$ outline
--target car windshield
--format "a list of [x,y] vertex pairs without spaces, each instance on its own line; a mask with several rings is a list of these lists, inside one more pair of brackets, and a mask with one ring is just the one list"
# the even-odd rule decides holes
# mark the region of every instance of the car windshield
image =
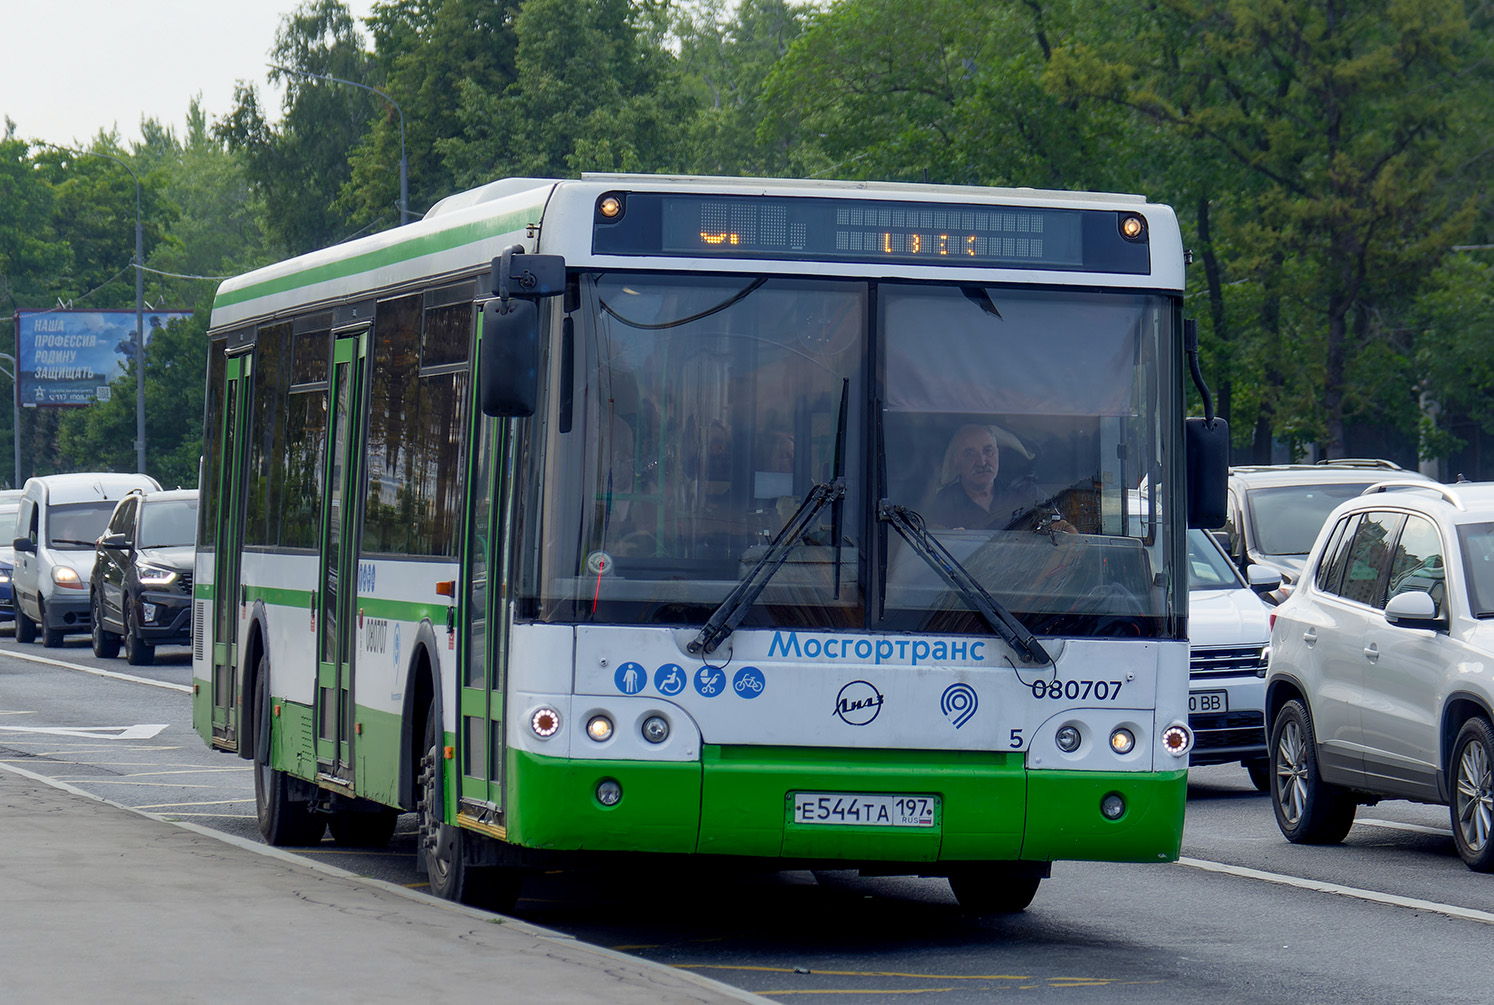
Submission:
[[1190,591],[1244,588],[1233,565],[1215,543],[1206,530],[1190,529],[1187,536],[1187,550]]
[[20,503],[6,503],[0,505],[0,547],[9,547],[16,535],[15,523]]
[[143,504],[140,525],[140,538],[137,548],[161,548],[181,546],[192,546],[195,542],[198,503],[196,499],[179,499],[175,500],[148,500]]
[[105,529],[116,504],[112,501],[103,500],[83,503],[56,505],[51,507],[47,518],[49,538],[49,546],[57,548],[92,548],[96,540]]
[[1341,503],[1358,495],[1373,482],[1366,481],[1353,483],[1294,485],[1253,489],[1247,496],[1257,549],[1263,554],[1281,556],[1305,555],[1310,551],[1318,533],[1333,509]]

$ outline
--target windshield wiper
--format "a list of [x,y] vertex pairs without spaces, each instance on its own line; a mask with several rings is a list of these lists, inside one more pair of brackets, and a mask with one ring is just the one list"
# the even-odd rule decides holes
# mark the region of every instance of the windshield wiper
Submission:
[[1053,660],[1033,634],[1003,606],[993,598],[959,561],[935,538],[929,535],[922,516],[915,511],[882,499],[878,509],[878,520],[890,523],[921,558],[932,568],[982,616],[994,631],[1028,663],[1049,664]]
[[[993,630],[1028,663],[1053,664],[1053,659],[1032,634],[1004,607],[995,600],[957,559],[936,539],[928,534],[923,516],[910,508],[894,504],[884,497],[878,502],[878,521],[890,523],[921,558],[931,567],[980,614]],[[885,492],[888,483],[886,468],[886,440],[882,425],[882,401],[874,401],[876,419],[878,484],[880,492]],[[880,576],[885,594],[887,549],[883,548]]]
[[834,537],[833,560],[835,564],[835,596],[839,597],[841,552],[840,504],[845,494],[844,455],[847,421],[849,378],[844,378],[839,410],[833,480],[813,485],[795,513],[779,532],[753,566],[717,608],[694,639],[685,646],[690,655],[710,654],[730,635],[745,617],[772,577],[788,557],[790,551],[825,506],[835,504],[831,530]]

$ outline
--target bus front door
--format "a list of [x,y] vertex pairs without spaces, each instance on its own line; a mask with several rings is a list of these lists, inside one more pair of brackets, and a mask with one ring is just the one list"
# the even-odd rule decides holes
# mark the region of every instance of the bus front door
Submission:
[[363,457],[362,387],[368,328],[335,333],[328,416],[326,478],[321,525],[321,557],[315,610],[317,615],[318,678],[315,698],[316,750],[319,769],[345,784],[353,784],[351,744],[353,731],[352,658],[356,610],[356,580],[354,570]]
[[216,509],[211,525],[214,530],[214,595],[211,643],[212,744],[223,750],[239,749],[239,705],[237,698],[238,635],[243,605],[241,577],[241,555],[245,515],[244,481],[252,382],[252,353],[227,357],[225,361],[225,394],[222,410],[222,448],[213,498]]
[[511,557],[507,541],[511,506],[507,501],[513,446],[510,420],[489,420],[478,412],[472,441],[478,445],[470,466],[465,554],[462,623],[467,626],[460,701],[461,785],[461,814],[503,832],[504,700],[507,628],[508,576],[503,573]]

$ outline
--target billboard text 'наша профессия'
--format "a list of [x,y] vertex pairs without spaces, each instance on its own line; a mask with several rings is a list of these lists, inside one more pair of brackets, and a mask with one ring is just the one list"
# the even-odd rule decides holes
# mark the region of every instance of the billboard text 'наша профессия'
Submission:
[[[90,311],[62,310],[17,311],[17,394],[20,407],[89,405],[110,398],[109,383],[124,374],[126,361],[133,358],[136,311],[123,309]],[[174,319],[190,316],[190,312],[153,310],[144,312],[146,344],[156,328],[163,328]]]

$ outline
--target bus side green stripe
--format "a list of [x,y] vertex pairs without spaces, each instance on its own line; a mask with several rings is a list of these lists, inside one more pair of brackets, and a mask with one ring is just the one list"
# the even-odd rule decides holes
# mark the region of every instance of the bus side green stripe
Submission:
[[[407,601],[361,596],[357,598],[356,606],[365,617],[381,618],[404,621],[419,621],[427,619],[439,625],[445,625],[449,605],[441,601],[431,602]],[[245,596],[250,602],[261,601],[267,605],[310,610],[313,595],[310,591],[246,585]]]
[[324,264],[220,294],[215,298],[214,309],[288,292],[306,286],[343,278],[449,250],[538,223],[537,212],[543,210],[543,202],[499,217],[475,221],[411,239],[366,253]]

